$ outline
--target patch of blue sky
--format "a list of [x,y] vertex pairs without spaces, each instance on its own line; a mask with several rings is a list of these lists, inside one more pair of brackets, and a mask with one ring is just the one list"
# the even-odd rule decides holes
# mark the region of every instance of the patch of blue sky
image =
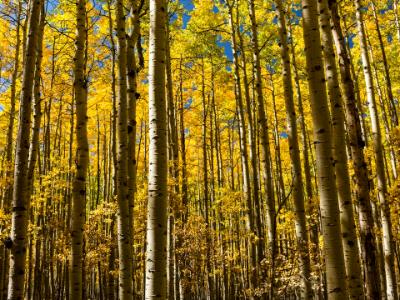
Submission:
[[185,13],[183,13],[182,18],[182,29],[186,29],[189,22],[191,18],[191,16],[189,14]]
[[97,24],[93,26],[93,30],[95,34],[98,34],[100,29],[99,24],[98,26]]
[[301,7],[300,9],[295,9],[297,8],[293,7],[292,6],[291,11],[296,17],[301,18],[302,16],[302,11]]
[[46,4],[46,11],[49,13],[53,12],[57,7],[59,3],[59,1],[55,0],[53,1],[47,1]]
[[269,63],[267,63],[266,68],[270,74],[275,74],[276,72],[276,66],[278,62],[278,59],[274,58],[273,57]]
[[219,13],[219,10],[217,6],[215,5],[213,5],[212,12],[216,14]]
[[300,18],[296,17],[292,17],[290,20],[291,24],[298,25],[300,24]]
[[179,0],[179,1],[183,6],[186,10],[190,11],[194,10],[195,7],[192,1],[193,0]]
[[228,60],[232,61],[233,59],[233,51],[232,46],[230,41],[223,41],[221,35],[217,35],[216,40],[216,42],[217,46],[224,49],[224,53]]
[[4,78],[0,78],[0,93],[3,93],[7,91],[11,83],[8,79]]
[[189,98],[189,100],[188,98],[184,105],[185,110],[186,109],[190,109],[191,106],[193,102],[193,98]]
[[345,39],[346,39],[346,41],[348,44],[350,49],[352,49],[354,46],[354,40],[353,40],[356,36],[356,34],[349,34],[351,35],[347,35]]
[[96,9],[100,11],[104,10],[103,9],[103,3],[102,1],[98,1],[92,0],[91,2]]
[[173,24],[177,19],[178,21],[178,14],[176,12],[172,12],[174,13],[170,14],[169,19],[170,24]]
[[194,63],[190,61],[191,62],[187,62],[183,65],[187,68],[190,69],[193,67]]
[[269,64],[268,65],[267,63],[266,68],[270,74],[275,74],[276,72],[275,68],[273,68],[275,67]]
[[96,64],[99,68],[103,68],[105,64],[104,63],[102,60],[96,60]]
[[105,39],[104,38],[103,43],[106,47],[111,48],[112,47],[111,42],[109,39]]
[[283,132],[279,132],[281,133],[279,134],[281,138],[286,139],[288,138],[288,133],[284,131]]
[[185,137],[188,137],[190,133],[190,129],[189,128],[185,128],[184,131]]

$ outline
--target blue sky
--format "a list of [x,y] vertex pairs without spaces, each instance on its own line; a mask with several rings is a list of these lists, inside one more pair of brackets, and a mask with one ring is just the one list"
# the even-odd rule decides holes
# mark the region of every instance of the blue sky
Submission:
[[[187,28],[187,25],[191,18],[190,13],[192,11],[196,8],[195,7],[192,1],[193,0],[179,0],[179,1],[183,6],[187,12],[183,13],[182,19],[183,23],[182,28],[185,29]],[[224,53],[228,60],[232,61],[233,59],[233,52],[232,48],[231,43],[230,41],[223,41],[220,35],[216,35],[216,44],[220,47],[224,49]],[[219,12],[218,8],[215,5],[212,10],[214,14]]]
[[186,10],[191,11],[194,9],[194,5],[192,1],[193,0],[179,0],[182,5],[183,5]]

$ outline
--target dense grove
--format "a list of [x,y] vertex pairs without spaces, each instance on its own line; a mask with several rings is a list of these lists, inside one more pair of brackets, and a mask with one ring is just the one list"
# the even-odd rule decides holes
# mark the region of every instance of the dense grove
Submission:
[[399,102],[400,92],[400,26],[398,0],[83,0],[2,0],[0,8],[0,300],[83,299],[175,299],[333,299],[399,299],[400,267],[400,182],[398,177],[400,153]]

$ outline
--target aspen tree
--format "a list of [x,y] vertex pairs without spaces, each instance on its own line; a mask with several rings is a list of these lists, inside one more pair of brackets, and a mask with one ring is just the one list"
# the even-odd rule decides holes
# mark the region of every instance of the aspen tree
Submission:
[[[44,3],[42,3],[37,45],[37,54],[35,70],[35,78],[33,90],[34,104],[34,118],[32,132],[32,137],[29,152],[28,177],[28,184],[29,190],[27,194],[28,199],[32,197],[33,187],[35,177],[34,174],[40,152],[39,145],[39,138],[42,113],[41,104],[42,98],[40,83],[41,85],[42,69],[41,69],[43,54],[43,39],[45,23],[45,14]],[[35,261],[34,280],[31,280],[33,285],[33,295],[35,295],[37,289],[36,280],[39,275],[39,259],[41,243],[39,234],[36,235],[35,256],[35,260],[31,255],[30,261]],[[41,218],[37,217],[37,225],[41,227]],[[26,293],[29,300],[31,296],[31,288]]]
[[308,240],[304,202],[303,182],[297,130],[297,122],[293,96],[292,75],[290,63],[289,48],[287,43],[288,37],[286,26],[285,13],[283,5],[281,0],[276,0],[277,10],[277,15],[279,22],[279,35],[280,39],[279,43],[281,52],[282,70],[282,76],[284,88],[284,94],[286,111],[287,127],[290,156],[292,165],[294,209],[296,216],[295,223],[297,246],[299,252],[299,265],[301,272],[302,281],[301,294],[302,299],[311,299],[312,295],[310,278],[311,274],[310,260],[308,248]]
[[[262,212],[260,208],[260,192],[259,165],[257,160],[258,156],[256,147],[255,128],[252,104],[252,101],[250,97],[249,82],[247,72],[247,66],[246,55],[244,46],[242,33],[240,32],[239,15],[239,1],[236,4],[236,32],[238,36],[239,40],[241,59],[242,64],[241,65],[243,76],[244,99],[245,99],[246,114],[248,122],[248,140],[250,151],[250,158],[252,171],[250,180],[252,185],[254,212],[253,211],[255,221],[254,223],[257,236],[262,237],[262,228],[261,222],[262,216]],[[263,249],[263,245],[260,243],[257,244],[258,249],[258,253],[262,253]]]
[[342,142],[346,139],[342,95],[340,89],[333,44],[333,37],[331,29],[331,18],[327,0],[320,0],[318,6],[320,16],[321,38],[323,49],[325,65],[325,75],[327,80],[328,94],[330,102],[332,118],[332,127],[333,155],[336,174],[336,180],[340,210],[340,216],[345,263],[347,274],[347,279],[349,291],[349,295],[351,299],[358,299],[364,297],[361,275],[361,269],[354,217],[350,181],[350,177],[348,169],[348,162],[346,150],[346,144]]
[[322,229],[324,240],[324,251],[326,268],[327,284],[327,293],[329,299],[342,299],[347,298],[346,277],[343,252],[343,247],[341,241],[341,233],[337,192],[335,181],[334,166],[334,162],[332,152],[332,142],[330,124],[330,120],[323,67],[318,19],[317,2],[309,0],[302,0],[303,12],[303,33],[305,48],[308,77],[308,82],[310,93],[310,101],[312,112],[314,139],[314,143],[316,150],[317,175],[319,192]]
[[[14,131],[16,98],[16,91],[18,74],[20,67],[20,57],[21,39],[20,35],[21,27],[22,1],[18,1],[18,6],[16,30],[16,39],[13,70],[11,79],[10,94],[10,103],[9,118],[6,139],[5,155],[6,167],[5,175],[6,185],[1,196],[1,207],[5,212],[9,212],[12,200],[13,178],[13,167],[12,163],[13,159],[13,151]],[[8,250],[4,245],[0,245],[0,260],[2,273],[0,276],[0,298],[6,297],[7,289],[7,284],[9,256]]]
[[175,281],[176,279],[174,270],[176,269],[175,244],[175,237],[173,236],[175,225],[174,223],[175,217],[180,217],[180,212],[175,212],[173,208],[174,206],[174,201],[179,194],[179,161],[178,140],[176,126],[176,115],[175,110],[173,88],[171,64],[171,54],[169,45],[170,39],[169,30],[170,32],[169,23],[169,18],[166,18],[166,35],[165,44],[166,54],[165,58],[166,66],[166,94],[168,125],[168,161],[171,162],[169,166],[169,173],[174,183],[174,188],[172,193],[169,193],[168,239],[168,264],[167,268],[168,272],[168,296],[170,299],[175,297]]
[[[111,0],[107,0],[108,20],[108,32],[110,41],[111,67],[111,89],[112,105],[110,125],[110,134],[113,134],[110,138],[111,145],[110,164],[112,160],[113,172],[113,180],[112,178],[113,187],[112,196],[116,197],[117,193],[117,143],[116,139],[117,131],[117,111],[116,104],[117,100],[115,67],[116,63],[116,47],[113,35],[113,24],[111,8]],[[113,300],[115,296],[114,294],[115,284],[114,275],[115,265],[116,247],[112,246],[108,260],[109,262],[109,274],[108,283],[107,287],[108,291],[107,295],[108,299]],[[114,228],[115,226],[115,216],[110,225],[110,231],[111,238],[115,238]],[[109,169],[111,171],[111,165]]]
[[70,280],[70,294],[72,298],[78,300],[82,299],[83,285],[83,235],[86,211],[86,179],[89,160],[88,152],[89,150],[87,132],[87,84],[85,60],[86,22],[86,0],[79,0],[76,6],[77,30],[74,75],[74,94],[76,106],[76,138],[77,142],[76,163],[76,173],[73,181],[72,202],[71,239],[71,257]]
[[392,124],[395,127],[399,125],[398,115],[397,110],[394,99],[392,88],[392,82],[385,48],[379,22],[375,0],[371,1],[371,5],[373,13],[374,20],[376,32],[378,37],[379,45],[381,52],[385,78],[387,95],[390,106],[390,113]]
[[[130,5],[129,32],[126,37],[127,39],[127,52],[126,56],[127,60],[127,99],[128,103],[127,131],[128,129],[127,136],[128,140],[127,145],[127,195],[129,208],[130,238],[133,244],[133,234],[134,230],[133,221],[133,213],[135,200],[137,175],[136,146],[136,134],[137,130],[136,109],[137,101],[140,95],[137,91],[137,76],[140,69],[137,65],[135,51],[138,38],[140,34],[140,19],[141,4],[136,1],[130,1]],[[133,256],[131,265],[132,269],[132,280],[133,284],[132,288],[134,289],[134,279],[135,269]]]
[[[289,27],[291,39],[292,48],[291,55],[292,53],[291,60],[293,67],[294,78],[296,94],[297,98],[298,114],[299,123],[300,123],[302,146],[301,151],[303,155],[303,165],[304,173],[305,189],[307,197],[307,213],[311,216],[315,213],[316,209],[313,197],[314,191],[313,191],[311,170],[310,157],[310,152],[304,111],[303,102],[304,100],[302,96],[300,84],[300,78],[297,64],[296,59],[296,51],[294,44],[292,27],[289,21]],[[313,244],[313,251],[315,255],[315,261],[319,263],[319,250],[318,227],[318,221],[310,217],[310,222],[309,226],[311,243]],[[321,290],[319,287],[319,293]],[[311,154],[312,157],[312,151]]]
[[[374,53],[371,45],[369,37],[367,33],[367,42],[370,55],[371,59],[370,61],[373,77],[375,80],[377,96],[378,96],[378,104],[381,108],[381,112],[386,141],[387,146],[384,150],[384,160],[387,182],[388,186],[392,185],[390,173],[395,181],[397,177],[397,161],[395,151],[394,151],[392,138],[390,134],[392,129],[395,124],[393,120],[390,123],[389,113],[393,114],[393,109],[391,108],[390,101],[385,101],[387,100],[384,94],[380,81],[378,69],[376,60],[374,58]],[[387,160],[386,151],[390,152],[389,153],[391,169],[389,165]],[[389,102],[387,108],[386,102]],[[391,106],[395,109],[395,105]],[[389,168],[391,171],[393,172],[389,172]]]
[[18,4],[17,21],[16,28],[16,40],[13,71],[12,74],[10,92],[11,92],[10,99],[10,104],[9,119],[7,131],[6,142],[6,147],[5,151],[6,155],[7,171],[6,173],[7,181],[10,181],[5,190],[2,201],[2,206],[6,211],[9,210],[12,199],[12,167],[11,163],[12,163],[14,132],[15,113],[16,99],[16,94],[17,80],[19,71],[20,57],[21,40],[20,33],[21,27],[22,1],[19,1]]
[[[264,106],[263,88],[261,72],[260,50],[258,42],[258,37],[257,22],[256,18],[254,0],[247,0],[251,26],[251,43],[254,60],[255,88],[257,103],[258,120],[260,131],[260,138],[262,153],[262,163],[263,175],[265,179],[266,205],[267,215],[266,220],[268,231],[268,237],[269,253],[272,265],[273,266],[274,264],[276,248],[276,216],[275,203],[272,180],[270,157],[270,147],[268,134],[269,132],[267,119]],[[270,277],[271,282],[270,297],[273,297],[274,291],[274,268],[272,266]],[[265,253],[258,253],[259,261],[263,259]]]
[[166,268],[167,264],[167,216],[168,199],[167,190],[167,176],[168,172],[167,165],[167,136],[165,86],[165,45],[166,41],[165,22],[167,10],[167,6],[164,0],[150,0],[150,7],[149,67],[149,119],[150,123],[149,132],[150,136],[149,163],[148,205],[147,220],[146,275],[145,288],[145,299],[153,299],[158,298],[163,299],[167,299],[167,272]]
[[390,213],[390,209],[387,201],[388,195],[387,186],[384,163],[383,148],[381,137],[381,131],[375,96],[375,89],[374,89],[370,63],[367,46],[365,30],[363,20],[362,6],[360,0],[355,0],[356,14],[360,46],[362,63],[368,104],[371,121],[372,137],[377,177],[377,182],[378,196],[380,204],[383,238],[383,249],[385,260],[386,292],[388,300],[397,299],[397,290],[396,277],[394,265],[394,244],[391,230],[392,228]]
[[166,18],[166,82],[166,94],[168,125],[168,158],[171,163],[169,169],[169,173],[173,181],[173,191],[169,193],[169,208],[168,233],[168,262],[167,266],[168,272],[168,295],[169,299],[179,298],[179,291],[176,282],[178,278],[178,274],[177,261],[175,252],[177,241],[174,235],[175,227],[175,219],[181,219],[181,211],[174,211],[179,193],[179,149],[177,132],[176,111],[174,103],[173,85],[170,48],[170,37],[169,18]]
[[[246,128],[245,115],[243,103],[242,90],[240,72],[240,66],[238,58],[238,47],[236,37],[236,32],[233,17],[233,8],[236,2],[229,3],[227,0],[227,4],[229,13],[229,23],[231,31],[231,36],[234,62],[235,90],[236,103],[239,120],[239,125],[240,147],[242,169],[244,198],[246,205],[246,226],[250,233],[258,234],[254,230],[254,223],[252,210],[253,206],[250,178],[249,163],[247,147]],[[256,265],[256,255],[254,246],[251,240],[249,240],[249,265],[250,273],[249,288],[252,288],[253,280],[252,270]]]
[[130,200],[128,190],[128,124],[127,69],[127,47],[125,25],[125,16],[123,0],[116,1],[116,27],[118,43],[117,52],[118,78],[118,119],[117,126],[118,140],[117,171],[117,191],[118,213],[117,217],[118,239],[119,265],[119,298],[122,300],[127,300],[132,298],[133,294],[132,269],[133,258],[132,257],[132,237]]
[[9,282],[7,299],[12,300],[24,299],[24,291],[25,265],[27,239],[29,199],[27,198],[28,188],[28,167],[30,136],[32,91],[34,80],[34,74],[36,58],[36,51],[40,17],[41,5],[41,0],[36,0],[31,2],[31,7],[29,15],[29,25],[23,69],[22,82],[22,88],[21,92],[18,130],[18,134],[16,142],[16,151],[12,208],[10,246],[11,253],[9,267]]

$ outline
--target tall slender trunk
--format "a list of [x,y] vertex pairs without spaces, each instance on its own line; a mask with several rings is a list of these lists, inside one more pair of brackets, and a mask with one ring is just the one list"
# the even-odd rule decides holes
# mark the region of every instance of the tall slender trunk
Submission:
[[[270,275],[271,286],[270,291],[270,297],[273,298],[274,292],[274,265],[276,246],[276,215],[275,204],[272,180],[270,156],[270,147],[268,134],[269,132],[267,119],[264,106],[263,91],[261,72],[260,49],[258,43],[258,32],[255,11],[254,0],[248,0],[248,6],[251,24],[251,45],[253,50],[255,82],[255,88],[257,103],[258,119],[260,135],[260,139],[262,152],[262,160],[263,174],[265,181],[266,202],[268,235],[269,257],[272,264]],[[264,257],[264,253],[258,253],[258,260],[261,261]]]
[[301,294],[302,299],[312,299],[311,282],[311,273],[310,258],[308,248],[308,238],[304,202],[303,181],[298,139],[296,114],[293,97],[292,75],[290,63],[289,48],[287,43],[288,37],[286,26],[285,13],[283,5],[281,0],[276,0],[278,18],[280,27],[279,33],[280,41],[279,41],[282,64],[282,77],[284,88],[284,92],[286,112],[288,138],[292,167],[293,189],[294,208],[296,217],[295,222],[297,248],[299,252],[299,265],[302,279]]
[[397,287],[394,260],[394,244],[391,228],[392,227],[389,206],[387,202],[388,195],[386,178],[384,165],[383,148],[381,138],[381,131],[375,96],[369,56],[367,46],[365,30],[363,20],[361,0],[355,0],[356,10],[356,14],[362,62],[369,110],[370,114],[372,133],[373,147],[374,151],[377,179],[378,196],[380,203],[383,237],[383,248],[385,259],[386,291],[388,300],[397,299]]
[[[116,56],[116,49],[113,34],[113,28],[111,6],[111,0],[107,0],[107,4],[108,16],[109,36],[111,47],[110,46],[111,58],[111,86],[112,108],[110,122],[110,133],[111,135],[110,140],[111,144],[110,163],[112,162],[113,169],[109,168],[110,174],[112,170],[113,177],[110,183],[112,182],[112,196],[117,196],[117,151],[116,146],[117,142],[116,139],[117,131],[116,127],[117,120],[116,97],[117,96],[116,89],[116,78],[115,74]],[[115,297],[115,279],[114,277],[115,265],[116,247],[112,244],[109,255],[108,259],[109,265],[108,276],[108,299],[113,300]],[[110,224],[110,235],[112,240],[116,239],[115,238],[115,228],[114,230],[115,222],[115,217],[113,217]]]
[[153,299],[155,298],[166,299],[167,295],[167,272],[166,268],[167,264],[167,210],[168,206],[167,177],[168,173],[167,164],[168,159],[167,154],[167,136],[165,86],[165,45],[166,41],[165,26],[167,7],[165,0],[150,0],[150,7],[149,67],[149,116],[150,126],[149,173],[148,196],[147,229],[146,268],[146,284],[145,299]]
[[188,195],[188,186],[187,173],[186,150],[185,134],[184,119],[184,106],[183,89],[182,58],[181,56],[179,64],[179,95],[180,99],[179,104],[179,120],[180,142],[180,149],[182,164],[182,169],[181,173],[182,183],[181,189],[182,193],[182,204],[184,208],[183,217],[184,222],[187,217]]
[[364,297],[361,272],[361,268],[354,216],[347,155],[346,150],[346,143],[342,142],[346,140],[345,125],[342,96],[340,89],[333,44],[333,37],[331,29],[331,18],[327,0],[322,0],[318,2],[318,7],[320,14],[321,37],[323,49],[325,65],[325,70],[332,117],[332,130],[333,152],[334,165],[336,173],[336,180],[340,210],[340,217],[342,233],[342,238],[349,293],[350,299],[359,299]]
[[12,182],[12,158],[13,154],[14,132],[15,113],[16,99],[16,91],[19,68],[20,61],[19,57],[20,57],[21,40],[20,36],[22,7],[22,1],[18,1],[18,8],[16,30],[16,41],[14,59],[14,64],[11,81],[11,85],[9,120],[7,131],[6,140],[6,147],[5,151],[6,155],[5,157],[6,161],[6,171],[5,175],[7,184],[4,193],[2,201],[2,207],[7,211],[9,210],[12,199],[12,190],[13,186]]
[[[253,198],[254,212],[251,212],[254,214],[257,237],[261,237],[263,233],[261,222],[262,216],[262,211],[260,203],[260,181],[258,169],[258,158],[256,146],[256,137],[254,119],[253,114],[252,103],[250,95],[249,84],[247,73],[247,66],[246,55],[242,35],[240,31],[239,16],[239,3],[237,3],[236,8],[236,32],[239,38],[239,42],[240,46],[243,75],[243,83],[246,108],[246,114],[248,122],[248,132],[250,152],[250,158],[252,171],[250,180],[252,185]],[[263,246],[260,241],[257,245],[259,254],[263,252]]]
[[[383,153],[385,165],[387,183],[390,187],[391,183],[390,181],[391,179],[389,172],[389,166],[387,162],[387,158],[385,154],[385,150],[389,152],[390,159],[391,165],[391,173],[395,181],[397,178],[397,157],[395,151],[393,147],[394,143],[391,136],[391,128],[398,126],[394,124],[393,119],[388,117],[391,115],[387,112],[393,113],[390,103],[388,109],[386,106],[385,96],[381,86],[377,64],[375,60],[373,51],[367,31],[367,42],[370,54],[371,60],[370,62],[371,64],[373,76],[376,82],[376,88],[379,104],[381,108],[381,112],[386,140],[387,148],[389,149],[383,149],[384,155]],[[389,119],[392,120],[390,123]],[[395,108],[393,104],[394,110]]]
[[384,45],[378,17],[375,0],[371,1],[371,5],[373,13],[375,25],[376,32],[378,37],[379,45],[381,51],[383,67],[384,67],[385,80],[386,84],[387,95],[390,107],[390,114],[393,127],[397,127],[399,124],[398,115],[396,107],[393,93],[392,89],[391,76],[389,69],[389,65],[387,60],[386,51]]
[[24,62],[20,103],[19,121],[18,134],[16,142],[16,152],[14,176],[14,183],[12,207],[11,228],[11,234],[8,245],[11,251],[9,269],[8,299],[11,300],[23,299],[24,295],[25,261],[26,256],[28,220],[29,199],[27,198],[28,192],[28,167],[30,136],[32,91],[34,80],[34,74],[36,58],[36,52],[41,6],[41,0],[36,0],[31,3],[32,5],[29,18],[29,33],[27,38],[26,51],[26,56]]
[[73,181],[72,200],[71,242],[71,257],[70,280],[70,294],[73,299],[82,300],[83,276],[82,270],[83,268],[83,236],[85,219],[86,201],[86,182],[87,170],[89,162],[89,152],[87,129],[87,80],[85,72],[86,68],[85,61],[85,44],[87,32],[86,25],[86,0],[78,0],[76,8],[77,28],[76,47],[74,73],[74,94],[76,106],[76,138],[77,142],[76,163],[76,173]]
[[341,233],[337,192],[335,181],[334,166],[332,151],[332,143],[330,123],[330,115],[328,105],[323,67],[319,30],[317,5],[316,1],[308,0],[302,0],[303,12],[303,33],[305,45],[308,79],[310,94],[310,100],[314,130],[314,143],[316,150],[317,176],[320,200],[321,222],[324,241],[324,246],[325,262],[327,281],[327,291],[329,299],[342,299],[347,298],[346,279],[343,251],[343,247],[341,241]]
[[177,245],[180,246],[177,239],[174,234],[175,230],[175,218],[180,221],[181,217],[181,211],[179,208],[176,212],[177,203],[180,206],[177,200],[180,192],[179,185],[179,149],[177,133],[176,112],[174,102],[173,85],[170,46],[170,37],[169,18],[166,18],[166,81],[167,79],[166,88],[168,122],[168,158],[171,163],[169,169],[169,173],[173,182],[173,191],[170,192],[169,197],[169,211],[168,244],[169,244],[168,251],[168,295],[169,299],[178,299],[179,296],[176,282],[178,278],[177,273],[177,261],[175,251]]
[[118,237],[119,267],[119,299],[124,300],[131,299],[133,295],[132,268],[132,237],[130,200],[128,190],[128,119],[127,86],[127,47],[125,25],[125,12],[124,5],[122,0],[116,1],[116,27],[118,43],[117,53],[118,71],[118,120],[117,124],[118,130],[118,144],[117,167],[117,191],[118,213],[117,217]]
[[[137,130],[136,111],[136,103],[140,96],[140,95],[137,91],[137,76],[140,69],[137,65],[135,52],[136,48],[137,40],[140,34],[140,24],[139,20],[140,8],[134,0],[131,3],[130,31],[127,37],[127,81],[128,87],[127,91],[128,103],[128,111],[127,128],[128,132],[127,136],[128,140],[127,149],[127,193],[129,209],[130,235],[133,244],[133,234],[134,230],[133,221],[134,223],[133,216],[135,200],[137,172],[136,149],[136,134]],[[135,272],[134,260],[132,256],[131,268],[132,266],[132,293],[135,294],[134,290],[135,282],[134,276]],[[133,256],[133,250],[131,250]]]
[[[320,262],[319,254],[319,239],[318,235],[319,229],[319,219],[312,216],[318,215],[313,195],[313,191],[311,169],[309,153],[310,150],[308,141],[306,125],[304,114],[303,101],[301,90],[295,51],[295,47],[292,46],[292,60],[297,98],[299,122],[300,123],[301,131],[302,147],[301,151],[303,154],[303,164],[305,183],[305,187],[307,198],[307,212],[310,217],[309,220],[310,235],[311,243],[313,244],[312,251],[314,255],[316,264]],[[292,29],[290,22],[289,25],[290,33],[293,40]],[[321,296],[321,289],[319,286],[318,291],[319,296]],[[292,41],[292,45],[295,43]],[[318,271],[321,271],[320,267]]]
[[[240,66],[238,58],[238,47],[236,39],[236,34],[235,25],[233,19],[233,3],[228,3],[229,17],[229,21],[231,32],[231,37],[233,48],[235,87],[235,93],[237,112],[239,119],[240,154],[241,154],[243,188],[243,192],[246,208],[246,228],[251,234],[259,235],[254,229],[253,211],[252,210],[253,206],[250,179],[249,163],[247,145],[245,114],[244,110],[242,94],[242,89],[240,73]],[[249,246],[249,268],[250,272],[249,289],[253,288],[253,277],[252,271],[256,264],[256,255],[254,245],[250,238],[248,242]]]
[[[17,81],[19,69],[20,59],[21,38],[20,38],[22,6],[22,1],[18,1],[18,6],[16,30],[16,41],[14,59],[14,68],[12,74],[10,90],[11,90],[10,99],[10,106],[8,126],[6,136],[5,159],[5,187],[2,196],[0,206],[6,213],[9,213],[13,195],[13,167],[12,163],[13,159],[14,130],[15,116],[16,94]],[[0,245],[0,262],[2,263],[0,267],[2,272],[0,276],[0,299],[6,298],[7,292],[9,253],[5,245]]]
[[[37,54],[35,68],[35,78],[33,90],[34,104],[34,120],[32,130],[32,137],[29,150],[28,177],[28,186],[27,199],[31,198],[33,191],[34,173],[39,154],[39,134],[42,114],[41,107],[41,94],[40,90],[41,76],[41,68],[43,52],[42,50],[43,44],[43,35],[45,23],[45,16],[44,3],[41,4],[41,13],[37,45]],[[35,237],[35,258],[33,258],[32,252],[29,258],[30,267],[29,270],[32,274],[32,264],[35,263],[33,275],[34,275],[34,279],[29,275],[29,285],[27,295],[28,300],[30,300],[31,296],[35,294],[35,286],[34,281],[38,275],[37,270],[39,263],[38,254],[39,256],[41,242],[39,234],[35,235],[32,234],[31,238]],[[38,219],[37,225],[40,225],[41,218],[39,216]],[[31,223],[34,224],[34,217],[32,217]],[[30,251],[32,246],[32,241],[31,239]]]
[[368,299],[380,299],[379,272],[374,234],[374,224],[370,200],[368,170],[363,151],[365,145],[359,112],[357,108],[357,103],[353,80],[351,74],[350,58],[347,51],[338,13],[336,0],[329,2],[332,19],[332,30],[339,61],[339,69],[341,76],[341,83],[343,90],[343,97],[345,106],[345,110],[347,129],[347,135],[350,147],[351,161],[354,171],[353,181],[355,189],[356,203],[358,210],[360,228],[359,232],[360,236],[360,247],[362,260],[364,265],[365,283],[366,288],[365,293]]

